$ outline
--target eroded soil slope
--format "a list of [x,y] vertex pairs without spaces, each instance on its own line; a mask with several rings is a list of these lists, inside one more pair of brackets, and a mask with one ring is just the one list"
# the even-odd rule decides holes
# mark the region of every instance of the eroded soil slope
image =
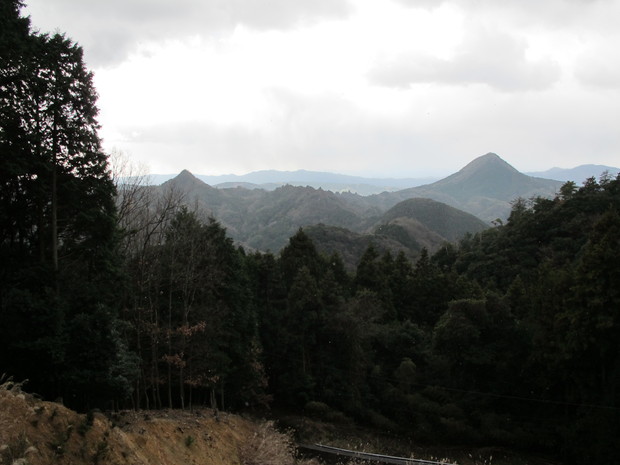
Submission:
[[210,409],[191,412],[175,411],[123,412],[107,417],[100,413],[85,415],[74,412],[57,403],[41,401],[23,392],[17,386],[10,389],[0,389],[0,456],[2,464],[14,464],[46,465],[56,463],[125,465],[182,464],[218,465],[237,464],[242,462],[243,451],[250,439],[260,434],[260,426],[237,416],[220,414],[216,417]]

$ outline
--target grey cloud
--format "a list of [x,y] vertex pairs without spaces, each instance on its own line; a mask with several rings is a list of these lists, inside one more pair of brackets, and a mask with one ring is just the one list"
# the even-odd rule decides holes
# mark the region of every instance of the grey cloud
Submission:
[[617,31],[617,18],[620,11],[620,2],[613,0],[501,0],[392,0],[407,7],[432,10],[444,5],[449,4],[463,11],[470,16],[470,20],[474,21],[487,14],[491,15],[496,23],[518,24],[522,27],[541,27],[558,30],[567,29],[574,29],[595,31],[599,32],[603,29],[610,31]]
[[430,9],[434,9],[439,7],[448,0],[394,0],[395,2],[403,5],[408,7]]
[[[441,157],[447,153],[463,153],[464,158],[452,167],[457,169],[467,162],[471,152],[461,147],[457,150],[461,137],[445,137],[445,120],[440,123],[441,138],[434,133],[427,133],[418,127],[418,114],[397,119],[387,118],[362,111],[352,102],[336,94],[304,95],[281,89],[271,89],[271,97],[278,110],[271,120],[272,127],[254,130],[239,126],[222,127],[207,123],[176,124],[147,128],[125,128],[126,140],[123,147],[130,153],[146,153],[150,162],[159,165],[170,163],[181,169],[202,165],[201,174],[212,171],[240,173],[263,169],[301,169],[381,176],[418,176],[448,174],[450,169]],[[472,151],[476,155],[492,151],[488,146],[480,153]]]
[[489,94],[480,88],[450,93],[462,100],[455,102],[441,90],[432,90],[427,102],[432,102],[432,114],[425,115],[427,108],[421,98],[415,98],[409,111],[398,118],[384,117],[363,112],[352,102],[334,95],[306,97],[287,92],[279,92],[273,96],[285,108],[278,126],[279,143],[277,153],[297,161],[297,168],[353,171],[391,175],[447,174],[460,168],[474,157],[492,151],[512,159],[520,169],[527,171],[531,167],[540,166],[545,169],[556,164],[576,165],[590,154],[597,157],[587,161],[594,163],[616,153],[620,135],[613,128],[618,115],[616,98],[605,103],[593,102],[590,96],[565,96],[561,98],[554,94],[509,94],[496,99],[483,98]]
[[586,163],[614,164],[620,142],[620,135],[616,129],[619,113],[617,99],[606,95],[594,100],[590,94],[508,94],[491,101],[484,100],[485,90],[473,88],[452,93],[461,99],[457,104],[439,88],[431,90],[426,102],[432,102],[432,113],[428,114],[424,99],[416,98],[409,111],[395,119],[365,112],[350,101],[335,94],[303,95],[283,90],[272,90],[271,97],[278,110],[270,120],[273,127],[258,129],[236,126],[223,127],[208,123],[174,124],[148,128],[126,128],[127,139],[122,148],[132,154],[140,155],[141,161],[176,167],[177,172],[184,168],[203,174],[222,171],[240,173],[262,169],[299,169],[403,177],[425,175],[446,175],[459,169],[475,157],[491,151],[496,152],[521,171],[539,171],[555,166],[571,167]]
[[486,84],[494,88],[504,91],[538,90],[547,88],[560,78],[560,66],[550,59],[530,63],[525,56],[526,44],[505,34],[478,31],[475,36],[464,42],[453,59],[447,60],[421,55],[402,56],[379,63],[369,74],[370,80],[376,84],[392,87],[407,87],[415,83],[432,83],[456,85],[479,84]]
[[[446,3],[452,3],[456,5],[460,5],[466,8],[486,8],[493,7],[517,9],[522,9],[528,11],[530,15],[540,12],[541,2],[538,0],[503,0],[501,3],[496,0],[392,0],[407,7],[418,8],[437,8]],[[565,5],[577,5],[603,3],[609,3],[615,0],[547,0],[547,2],[553,4],[554,7]],[[536,11],[532,10],[535,7]]]
[[364,172],[388,176],[408,172],[424,174],[432,168],[416,160],[417,156],[423,157],[430,152],[434,143],[417,132],[405,120],[396,124],[368,115],[361,114],[354,105],[333,95],[306,97],[284,91],[274,92],[273,97],[280,106],[281,114],[273,120],[274,130],[252,130],[246,127],[234,126],[222,127],[207,123],[182,123],[145,128],[124,128],[125,146],[129,153],[147,153],[152,164],[162,165],[168,162],[186,168],[202,164],[202,172],[215,171],[234,171],[238,173],[264,169],[291,169],[329,170],[337,172]]
[[214,35],[231,30],[239,24],[260,30],[271,29],[287,29],[302,23],[310,23],[326,18],[345,18],[351,11],[352,7],[348,0],[303,0],[299,1],[281,0],[178,0],[174,2],[167,0],[108,0],[104,1],[46,0],[30,0],[26,13],[32,16],[33,25],[44,32],[58,29],[66,33],[84,47],[91,66],[104,65],[121,60],[142,41],[172,39],[196,35]]
[[591,53],[582,55],[577,61],[575,71],[575,76],[579,82],[588,87],[608,89],[620,89],[620,53],[617,49],[596,50]]
[[189,123],[160,124],[147,127],[127,127],[123,129],[125,141],[129,144],[149,144],[163,151],[175,156],[171,151],[172,146],[176,152],[180,149],[189,155],[196,155],[200,154],[227,157],[232,153],[249,153],[253,147],[261,146],[263,137],[260,133],[241,127],[222,128],[208,123],[193,122]]

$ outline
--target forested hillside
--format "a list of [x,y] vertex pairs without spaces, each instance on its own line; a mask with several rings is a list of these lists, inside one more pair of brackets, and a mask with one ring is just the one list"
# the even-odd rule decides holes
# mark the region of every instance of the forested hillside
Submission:
[[[287,185],[271,191],[241,188],[215,188],[207,185],[184,169],[179,175],[159,186],[143,186],[138,183],[121,185],[121,198],[127,190],[145,191],[139,194],[162,197],[173,195],[204,216],[213,216],[226,228],[228,233],[236,242],[251,250],[279,252],[287,243],[289,238],[301,227],[316,228],[319,224],[327,227],[323,232],[330,236],[335,232],[334,228],[346,230],[346,236],[353,237],[370,235],[360,240],[368,245],[369,239],[384,244],[384,249],[397,253],[402,250],[411,258],[417,258],[421,249],[425,247],[433,251],[444,242],[456,240],[468,232],[475,233],[490,226],[470,214],[433,200],[419,198],[406,200],[385,211],[358,195],[343,195],[320,189]],[[343,248],[359,249],[352,243],[343,242],[342,247],[318,246],[323,251],[335,251],[349,255]],[[352,253],[351,257],[355,266],[362,253]]]
[[[589,179],[582,187],[566,182],[554,199],[538,197],[515,202],[507,221],[429,253],[424,247],[414,262],[403,253],[382,253],[371,242],[352,271],[348,271],[340,254],[322,255],[304,229],[296,229],[280,253],[251,252],[236,246],[224,227],[173,190],[157,191],[126,185],[115,188],[98,136],[96,95],[79,46],[63,36],[33,33],[27,19],[19,17],[20,1],[1,2],[0,175],[0,373],[5,373],[47,399],[63,398],[65,404],[78,410],[130,408],[190,408],[199,404],[227,410],[285,410],[318,415],[333,421],[350,420],[429,443],[497,445],[561,457],[568,463],[615,463],[620,412],[620,178]],[[262,219],[269,225],[274,213],[265,204]],[[297,212],[296,195],[281,200]],[[302,194],[324,200],[320,191],[302,190]],[[330,202],[328,211],[338,216],[340,204]]]
[[431,199],[415,198],[400,202],[377,219],[362,232],[356,232],[329,224],[318,224],[304,227],[304,231],[309,235],[320,253],[330,255],[337,253],[343,261],[347,271],[354,271],[367,248],[371,245],[381,254],[388,252],[395,256],[401,253],[409,260],[417,260],[424,248],[429,252],[434,252],[449,242],[457,241],[468,233],[475,233],[489,228],[489,225],[472,215]]
[[572,183],[565,184],[557,198],[516,202],[507,224],[468,237],[454,247],[448,245],[430,258],[425,254],[413,265],[402,256],[379,255],[370,247],[352,276],[343,274],[337,258],[321,259],[304,233],[299,231],[278,259],[256,256],[264,264],[258,282],[273,284],[262,287],[258,308],[266,371],[275,404],[323,410],[330,417],[341,411],[364,423],[395,431],[411,433],[420,440],[490,443],[560,454],[568,462],[614,462],[620,417],[618,408],[620,365],[619,353],[620,265],[620,179],[603,178],[599,181],[591,179],[579,189]]

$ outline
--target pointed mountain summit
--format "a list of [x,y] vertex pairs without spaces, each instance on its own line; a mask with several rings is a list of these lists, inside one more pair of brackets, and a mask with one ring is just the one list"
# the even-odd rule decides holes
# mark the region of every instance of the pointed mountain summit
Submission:
[[[422,186],[418,189],[431,190],[442,193],[461,199],[477,196],[507,201],[511,201],[518,197],[527,197],[540,190],[547,192],[550,185],[550,181],[525,175],[517,170],[512,166],[494,153],[489,153],[475,159],[457,172],[441,180],[426,186]],[[557,182],[551,181],[553,193]]]
[[177,175],[173,178],[172,177],[171,181],[173,180],[178,183],[183,184],[194,184],[198,182],[205,184],[199,179],[187,170],[183,170]]
[[199,186],[208,186],[208,185],[196,177],[188,170],[184,169],[175,177],[165,182],[163,185],[167,185],[169,186],[173,185],[183,190],[188,190],[193,189]]
[[433,184],[444,183],[452,180],[460,182],[477,181],[484,178],[499,174],[504,176],[509,175],[510,176],[522,174],[495,153],[488,153],[473,160],[457,172]]
[[176,177],[182,179],[186,178],[191,179],[196,179],[196,178],[189,170],[185,169],[184,169],[179,173],[180,174]]
[[199,207],[209,214],[214,214],[213,205],[221,205],[223,194],[221,191],[207,184],[196,177],[189,171],[185,169],[178,175],[158,186],[158,191],[163,195],[171,192],[176,194],[187,203],[191,198],[194,202],[193,207]]
[[506,219],[510,213],[511,202],[518,198],[528,198],[536,196],[549,197],[554,196],[561,186],[562,182],[525,175],[514,168],[495,153],[488,153],[475,159],[457,172],[439,181],[426,185],[380,195],[382,206],[389,207],[403,200],[410,198],[429,198],[446,204],[472,214],[485,221],[490,222],[497,218]]

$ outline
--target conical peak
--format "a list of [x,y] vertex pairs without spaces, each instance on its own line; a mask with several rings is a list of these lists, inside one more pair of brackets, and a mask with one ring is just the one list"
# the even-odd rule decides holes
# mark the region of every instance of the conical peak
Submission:
[[180,178],[195,178],[195,177],[191,172],[186,169],[183,169],[179,174],[177,177]]

